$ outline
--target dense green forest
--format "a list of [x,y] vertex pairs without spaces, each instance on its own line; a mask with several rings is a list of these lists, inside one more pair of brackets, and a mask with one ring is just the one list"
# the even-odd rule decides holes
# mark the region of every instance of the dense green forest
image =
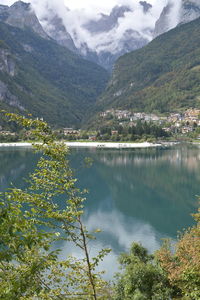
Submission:
[[200,107],[200,38],[199,34],[200,18],[194,21],[180,26],[158,37],[142,49],[132,52],[121,57],[116,63],[112,77],[104,94],[98,103],[97,110],[104,110],[112,107],[124,109],[134,109],[137,111],[156,112],[180,111],[184,108],[193,107]]
[[[1,53],[0,58],[1,65],[8,64],[5,59],[14,65],[14,75],[11,75],[2,68],[0,72],[0,80],[6,86],[7,90],[4,100],[0,104],[0,108],[16,111],[23,108],[37,117],[42,117],[50,123],[59,126],[63,126],[80,125],[88,108],[92,106],[105,87],[108,79],[108,74],[104,69],[97,65],[81,58],[65,48],[60,46],[50,39],[47,41],[28,29],[22,30],[0,22],[0,36],[2,41],[0,45],[0,49]],[[6,59],[2,51],[7,50]]]

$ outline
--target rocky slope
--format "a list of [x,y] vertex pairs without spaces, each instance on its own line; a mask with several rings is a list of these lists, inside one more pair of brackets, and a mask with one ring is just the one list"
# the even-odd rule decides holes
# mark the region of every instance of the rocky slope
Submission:
[[29,3],[25,3],[21,1],[18,1],[9,7],[9,6],[0,5],[0,21],[2,21],[12,26],[14,26],[22,29],[29,28],[40,36],[44,38],[48,39],[48,35],[47,34],[42,27],[30,4]]
[[[0,72],[1,74],[5,74],[11,78],[13,78],[16,74],[16,65],[14,60],[10,52],[8,47],[1,41],[0,44]],[[9,91],[8,85],[5,82],[4,84],[3,77],[1,81],[0,79],[0,104],[1,102],[12,107],[18,108],[19,109],[23,111],[24,109],[17,97]]]
[[56,12],[51,9],[48,9],[48,10],[45,17],[41,19],[41,22],[44,29],[48,36],[55,40],[59,45],[63,46],[72,51],[76,53],[78,53],[79,52],[75,45],[73,40],[69,33],[67,31],[63,23],[63,21],[56,13]]
[[200,17],[200,1],[198,0],[179,0],[176,2],[170,0],[167,5],[168,6],[165,6],[160,16],[160,17],[156,23],[154,33],[154,37],[155,37],[164,33],[177,26],[178,25],[190,22]]
[[179,24],[187,23],[196,19],[199,17],[200,17],[200,1],[198,0],[182,0],[182,4],[180,14]]

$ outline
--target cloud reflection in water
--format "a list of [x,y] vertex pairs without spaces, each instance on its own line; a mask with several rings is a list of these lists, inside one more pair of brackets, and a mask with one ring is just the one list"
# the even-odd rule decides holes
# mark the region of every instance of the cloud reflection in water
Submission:
[[[96,212],[92,213],[86,212],[86,216],[84,222],[88,230],[92,231],[99,228],[103,231],[97,235],[97,241],[90,241],[90,255],[95,256],[100,249],[105,248],[111,248],[112,252],[108,255],[100,265],[98,270],[106,270],[105,278],[110,280],[117,271],[119,266],[117,262],[117,258],[120,253],[128,250],[130,246],[133,241],[141,243],[145,247],[151,252],[152,252],[159,248],[161,241],[161,235],[149,224],[133,218],[128,218],[117,210],[114,210],[106,212],[101,210],[97,210]],[[83,258],[81,252],[71,244],[67,243],[62,243],[62,252],[61,257],[63,257],[67,254],[73,255],[79,258]]]

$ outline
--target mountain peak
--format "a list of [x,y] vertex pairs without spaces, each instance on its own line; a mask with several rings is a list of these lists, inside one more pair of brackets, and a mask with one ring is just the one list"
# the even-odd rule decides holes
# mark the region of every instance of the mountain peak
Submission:
[[198,18],[199,16],[200,18],[200,1],[198,0],[184,0],[182,1],[181,14],[181,18],[180,23],[186,23]]
[[19,1],[15,2],[12,6],[11,4],[10,8],[14,9],[12,8],[17,9],[30,10],[31,8],[31,4],[30,3],[26,3],[22,1]]
[[130,12],[132,10],[127,6],[118,6],[118,5],[114,7],[109,15],[101,14],[101,16],[99,20],[95,21],[90,21],[87,23],[86,23],[84,27],[91,33],[96,33],[107,32],[113,29],[117,24],[119,18],[123,17],[126,12]]
[[[114,63],[118,57],[126,53],[137,49],[142,47],[148,43],[148,40],[137,31],[130,27],[123,30],[123,34],[116,35],[116,33],[120,27],[121,19],[125,19],[126,13],[130,13],[134,11],[128,5],[115,5],[109,14],[100,14],[100,18],[97,20],[92,20],[85,24],[84,27],[91,35],[92,37],[96,36],[105,35],[107,39],[102,38],[97,44],[96,49],[90,49],[87,44],[88,43],[82,44],[81,53],[86,59],[91,60],[96,62],[105,68],[111,70]],[[109,36],[113,37],[110,41]]]
[[53,10],[49,9],[47,12],[47,14],[41,21],[42,24],[45,31],[48,35],[50,37],[56,41],[59,45],[63,46],[76,53],[78,52],[78,51],[71,36],[70,35],[67,31],[63,23],[63,22],[62,18],[57,15]]
[[160,17],[156,23],[154,33],[154,37],[164,33],[178,25],[190,22],[200,17],[200,1],[198,0],[182,0],[178,2],[173,1],[169,0],[168,4],[164,7]]
[[147,13],[153,6],[147,2],[145,1],[141,1],[139,2],[140,4],[143,8],[144,13]]
[[22,29],[27,28],[31,29],[33,31],[42,37],[47,39],[49,37],[48,36],[43,29],[35,13],[32,8],[32,7],[30,3],[26,3],[22,1],[18,1],[9,7],[10,6],[0,6],[0,20],[12,26],[17,27]]

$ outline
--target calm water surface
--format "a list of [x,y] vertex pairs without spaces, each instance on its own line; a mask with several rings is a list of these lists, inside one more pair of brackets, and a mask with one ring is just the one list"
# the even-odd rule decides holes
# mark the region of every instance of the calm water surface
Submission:
[[[110,277],[117,268],[116,257],[119,253],[128,249],[132,241],[139,241],[151,251],[158,248],[163,237],[176,238],[177,231],[193,224],[193,218],[189,215],[197,210],[198,202],[196,195],[200,195],[200,146],[183,145],[167,149],[119,150],[92,149],[71,149],[71,163],[79,180],[79,187],[88,189],[89,193],[85,206],[85,222],[89,229],[100,228],[104,231],[98,236],[98,241],[91,245],[91,252],[95,252],[100,247],[110,247],[114,250],[106,259],[104,263],[109,271],[107,276]],[[0,191],[4,190],[10,186],[25,187],[22,178],[27,176],[33,169],[39,157],[29,149],[22,149],[0,148]],[[83,161],[84,157],[91,157],[94,161],[92,167],[88,169],[83,167]],[[63,253],[68,252],[79,255],[70,245],[62,244]]]

